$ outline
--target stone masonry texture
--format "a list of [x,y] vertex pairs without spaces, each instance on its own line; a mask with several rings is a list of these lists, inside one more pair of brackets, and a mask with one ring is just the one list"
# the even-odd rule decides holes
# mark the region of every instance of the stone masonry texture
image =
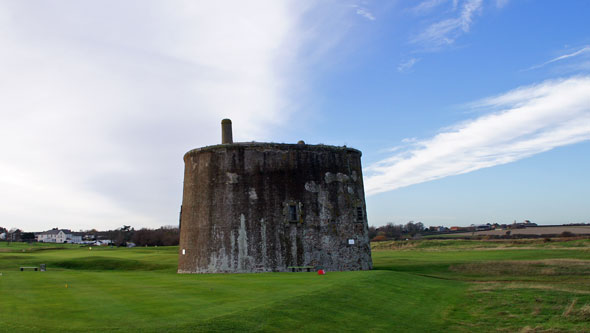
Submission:
[[366,270],[372,268],[361,164],[361,152],[352,148],[318,145],[259,143],[234,143],[211,146],[192,150],[184,155],[185,169],[181,222],[178,273],[231,273],[291,271],[295,267],[310,266],[331,271]]

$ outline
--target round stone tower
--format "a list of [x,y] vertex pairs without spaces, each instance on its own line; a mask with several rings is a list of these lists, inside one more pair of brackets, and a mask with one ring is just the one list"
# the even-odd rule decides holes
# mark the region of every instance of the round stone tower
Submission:
[[320,145],[308,145],[301,141],[297,144],[257,143],[232,143],[231,122],[225,118],[222,122],[222,144],[190,150],[184,157],[185,167],[183,201],[181,215],[179,258],[178,273],[229,273],[295,271],[321,268],[332,271],[367,270],[372,268],[361,164],[361,152],[351,148]]

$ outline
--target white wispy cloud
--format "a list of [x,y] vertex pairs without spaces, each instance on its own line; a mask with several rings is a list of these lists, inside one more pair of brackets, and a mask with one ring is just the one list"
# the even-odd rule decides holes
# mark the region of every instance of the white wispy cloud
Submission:
[[348,6],[354,9],[356,14],[362,17],[371,21],[375,21],[377,19],[376,18],[370,10],[365,7],[355,4],[353,4]]
[[[420,34],[411,40],[410,42],[422,44],[428,48],[438,48],[442,46],[452,44],[461,35],[470,31],[474,16],[482,11],[483,1],[481,0],[467,0],[462,3],[461,9],[458,13],[452,11],[453,16],[436,22],[430,25]],[[455,2],[453,6],[457,6]]]
[[414,7],[410,9],[410,10],[416,14],[421,15],[425,14],[429,12],[440,5],[446,2],[448,2],[448,0],[427,0],[420,3]]
[[191,148],[218,143],[220,119],[228,117],[234,120],[235,140],[263,140],[272,134],[267,129],[286,123],[290,114],[285,112],[295,77],[284,73],[298,73],[296,60],[304,37],[299,34],[302,12],[312,6],[293,1],[219,1],[211,2],[177,1],[171,3],[147,0],[140,3],[107,0],[99,2],[76,1],[44,2],[2,1],[0,5],[0,95],[0,202],[0,226],[37,230],[50,227],[93,228],[111,228],[126,224],[154,227],[176,223],[182,191],[183,154]]
[[420,60],[417,58],[412,58],[399,64],[397,68],[399,72],[404,72],[409,70]]
[[539,65],[535,65],[527,69],[530,70],[537,69],[553,63],[561,61],[567,59],[585,54],[590,54],[590,46],[587,45],[580,49],[576,51],[559,56],[554,58]]
[[366,168],[367,178],[365,184],[366,191],[370,195],[420,183],[466,173],[480,169],[512,162],[565,145],[590,140],[590,76],[578,76],[565,79],[551,80],[535,85],[519,88],[499,96],[489,98],[470,104],[474,108],[490,108],[489,114],[463,122],[443,131],[432,138],[413,142],[410,147]]
[[357,14],[367,19],[372,21],[376,20],[375,16],[365,8],[358,8],[356,11]]

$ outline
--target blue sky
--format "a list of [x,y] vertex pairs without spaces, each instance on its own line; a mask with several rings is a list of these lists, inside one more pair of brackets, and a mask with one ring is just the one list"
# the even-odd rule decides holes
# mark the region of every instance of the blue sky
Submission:
[[590,222],[588,167],[590,159],[590,26],[586,21],[590,6],[587,1],[467,0],[387,1],[215,1],[41,1],[34,3],[6,0],[0,2],[0,152],[0,226],[39,230],[55,227],[76,229],[105,229],[130,224],[137,228],[176,224],[181,199],[184,151],[219,142],[219,119],[233,118],[235,140],[319,143],[350,146],[362,150],[369,223],[376,226],[391,222],[421,221],[427,225],[463,225],[528,219],[541,224]]

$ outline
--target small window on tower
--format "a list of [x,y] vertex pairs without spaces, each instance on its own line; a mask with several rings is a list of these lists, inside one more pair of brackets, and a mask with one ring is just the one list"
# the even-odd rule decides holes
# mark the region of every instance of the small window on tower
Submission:
[[291,204],[287,207],[289,207],[288,213],[289,221],[296,221],[298,220],[297,213],[297,207],[295,204]]
[[357,206],[357,222],[364,222],[364,214],[362,206]]

